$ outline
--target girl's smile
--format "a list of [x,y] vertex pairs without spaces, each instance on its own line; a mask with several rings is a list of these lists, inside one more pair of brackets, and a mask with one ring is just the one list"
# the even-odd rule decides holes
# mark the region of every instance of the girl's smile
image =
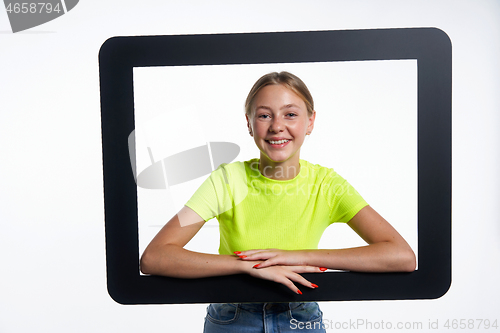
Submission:
[[275,148],[281,148],[286,146],[290,141],[290,139],[278,138],[272,138],[268,140],[265,141],[272,147]]
[[294,166],[295,170],[299,170],[299,157],[300,149],[304,141],[305,136],[312,131],[315,117],[315,113],[309,116],[305,102],[294,92],[282,84],[264,86],[257,94],[252,109],[251,117],[247,117],[249,130],[253,136],[256,144],[260,151],[260,170],[262,170],[267,166],[273,167],[279,166],[283,167]]

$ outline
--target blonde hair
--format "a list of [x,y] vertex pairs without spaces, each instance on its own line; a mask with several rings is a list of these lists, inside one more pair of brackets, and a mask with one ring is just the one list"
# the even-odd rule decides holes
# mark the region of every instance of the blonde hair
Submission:
[[305,103],[310,118],[313,114],[314,110],[314,104],[312,96],[304,82],[298,77],[286,71],[280,72],[273,72],[266,74],[257,80],[248,94],[245,104],[245,113],[249,118],[252,114],[252,110],[254,99],[259,91],[266,86],[271,85],[276,85],[280,84],[291,90],[301,98]]

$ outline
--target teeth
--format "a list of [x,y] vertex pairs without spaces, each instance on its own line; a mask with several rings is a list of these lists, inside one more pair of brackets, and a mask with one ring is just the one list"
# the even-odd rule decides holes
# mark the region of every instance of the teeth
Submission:
[[268,141],[272,144],[280,144],[290,141],[286,139],[283,140],[275,141],[270,140]]

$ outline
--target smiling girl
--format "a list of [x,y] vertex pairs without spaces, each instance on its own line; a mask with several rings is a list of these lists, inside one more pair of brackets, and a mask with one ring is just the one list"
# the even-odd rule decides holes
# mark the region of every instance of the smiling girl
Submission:
[[[415,269],[415,255],[407,243],[391,225],[366,203],[354,188],[332,169],[313,164],[300,159],[300,150],[306,136],[312,133],[316,114],[312,97],[304,83],[296,76],[287,72],[265,74],[253,86],[246,100],[245,109],[248,130],[260,151],[260,158],[220,166],[202,185],[176,216],[169,221],[149,244],[140,260],[142,273],[183,278],[195,278],[245,273],[257,278],[269,280],[282,284],[297,294],[301,294],[298,284],[315,290],[318,286],[304,278],[300,273],[321,273],[328,269],[368,272],[409,272]],[[204,332],[270,332],[277,328],[281,332],[294,332],[298,322],[308,323],[309,332],[324,332],[321,323],[321,312],[316,302],[298,303],[211,304],[208,308]],[[345,222],[367,242],[366,246],[344,249],[317,249],[321,236],[328,225],[335,222]],[[183,248],[209,219],[218,218],[220,229],[220,242],[219,255],[192,252]]]

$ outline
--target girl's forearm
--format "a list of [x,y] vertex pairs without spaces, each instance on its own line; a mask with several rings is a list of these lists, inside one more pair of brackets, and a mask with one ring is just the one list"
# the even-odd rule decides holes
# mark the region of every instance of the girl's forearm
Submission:
[[323,265],[327,268],[363,272],[410,272],[415,270],[416,264],[415,254],[411,248],[401,235],[381,216],[371,206],[365,206],[347,223],[357,234],[369,244],[361,247],[333,250],[327,250],[307,251],[306,253],[308,262],[313,265]]
[[416,259],[414,253],[411,248],[401,247],[389,242],[381,242],[361,247],[341,249],[331,249],[309,250],[301,251],[307,265],[322,267],[333,269],[363,272],[410,272],[415,270],[416,264]]
[[221,255],[200,253],[187,250],[177,245],[171,244],[167,244],[153,249],[147,249],[141,258],[140,264],[141,270],[144,274],[160,275],[165,276],[181,278],[197,278],[245,273],[252,267],[252,263],[244,262],[236,256],[228,255]]

